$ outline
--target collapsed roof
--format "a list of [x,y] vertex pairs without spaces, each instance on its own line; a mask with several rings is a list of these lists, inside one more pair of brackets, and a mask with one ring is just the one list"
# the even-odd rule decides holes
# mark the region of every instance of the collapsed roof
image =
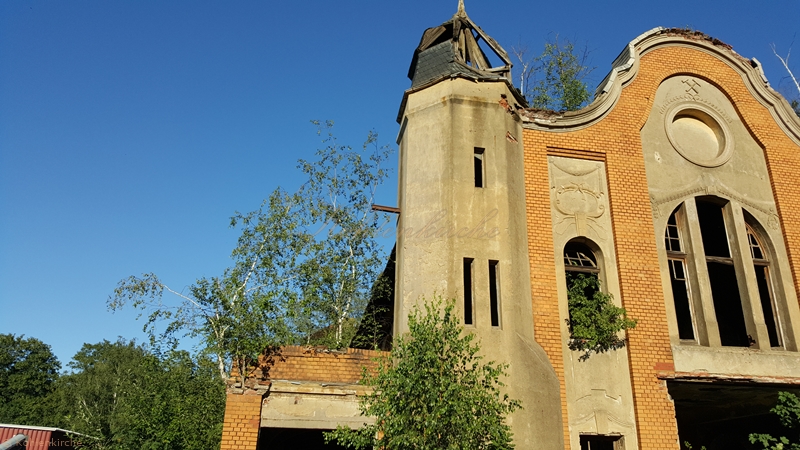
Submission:
[[[484,80],[510,79],[511,62],[507,53],[494,39],[489,36],[468,17],[465,11],[463,0],[459,0],[458,10],[452,18],[438,26],[426,30],[415,52],[407,75],[412,81],[412,89],[424,85],[446,78],[458,75]],[[493,67],[488,57],[479,44],[481,39],[504,65]]]

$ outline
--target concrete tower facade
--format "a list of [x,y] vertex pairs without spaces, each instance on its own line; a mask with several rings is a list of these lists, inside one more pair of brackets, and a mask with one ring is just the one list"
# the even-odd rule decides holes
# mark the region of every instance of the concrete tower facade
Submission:
[[[409,74],[413,87],[405,93],[400,112],[398,205],[401,212],[398,229],[394,336],[407,331],[408,314],[416,304],[434,295],[457,300],[457,309],[466,329],[478,336],[489,359],[509,364],[508,394],[522,401],[523,408],[508,419],[519,448],[562,449],[558,379],[544,352],[534,337],[525,201],[525,188],[521,118],[513,112],[520,99],[508,80],[510,65],[506,53],[468,18],[462,5],[450,21],[426,31],[414,56]],[[491,68],[479,44],[482,40],[506,65]]]

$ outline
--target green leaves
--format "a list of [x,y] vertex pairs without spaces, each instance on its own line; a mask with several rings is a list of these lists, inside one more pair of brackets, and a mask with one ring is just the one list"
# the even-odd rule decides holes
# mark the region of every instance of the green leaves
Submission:
[[569,346],[570,350],[577,350],[586,352],[579,359],[584,360],[588,359],[592,352],[601,353],[623,347],[626,339],[619,337],[619,332],[636,327],[636,320],[628,319],[626,309],[613,305],[612,296],[600,290],[600,284],[596,275],[575,274],[567,272],[569,318],[567,322],[570,328],[571,336]]
[[370,132],[362,152],[337,143],[330,121],[322,125],[317,122],[318,134],[325,136],[323,148],[317,151],[315,161],[300,160],[298,167],[308,179],[295,194],[278,187],[254,212],[234,214],[230,225],[240,230],[236,248],[231,252],[232,266],[219,276],[199,279],[185,292],[175,291],[152,273],[122,279],[106,303],[111,311],[130,306],[140,311],[152,346],[167,350],[175,348],[178,339],[185,336],[200,338],[206,354],[214,355],[221,379],[226,379],[233,368],[241,375],[243,384],[252,366],[266,349],[290,343],[311,343],[313,337],[324,336],[324,342],[333,347],[345,347],[355,331],[373,283],[381,268],[384,253],[375,240],[379,227],[379,215],[370,209],[377,187],[389,175],[381,166],[392,151],[376,146],[377,135]]
[[85,344],[69,365],[72,372],[61,377],[58,389],[62,419],[61,427],[90,436],[96,439],[80,439],[92,444],[91,448],[120,450],[137,449],[155,450],[170,449],[201,450],[219,446],[225,401],[224,385],[220,381],[212,364],[204,359],[193,360],[187,352],[171,351],[159,356],[134,343],[120,340],[113,343],[106,341],[96,344]]
[[382,215],[371,210],[378,187],[389,174],[382,166],[391,154],[391,149],[377,146],[377,135],[370,132],[360,151],[339,143],[333,133],[333,121],[312,121],[318,128],[317,134],[323,137],[324,147],[316,151],[316,161],[299,160],[298,167],[308,178],[297,194],[303,206],[296,217],[310,232],[306,240],[308,244],[303,260],[297,267],[298,298],[302,309],[307,312],[307,342],[311,344],[312,336],[323,337],[321,342],[336,348],[347,346],[368,300],[371,288],[379,274],[386,254],[376,241]]
[[357,430],[341,427],[325,436],[328,441],[337,440],[339,444],[360,449],[373,448],[390,448],[394,450],[417,449],[512,449],[510,428],[504,421],[506,415],[521,407],[519,401],[511,399],[501,392],[506,365],[483,361],[473,335],[464,333],[454,309],[454,300],[445,302],[439,297],[434,297],[433,301],[425,303],[424,312],[415,307],[409,318],[409,333],[398,340],[390,358],[382,361],[376,373],[364,372],[362,382],[373,388],[372,392],[361,398],[360,407],[362,415],[376,418],[376,423]]
[[754,433],[749,435],[749,439],[752,444],[760,443],[764,449],[771,450],[800,450],[800,399],[795,394],[788,392],[779,392],[779,397],[777,405],[769,411],[779,416],[780,424],[790,430],[795,430],[795,441],[793,444],[787,437],[783,436],[775,438],[768,434],[762,434]]
[[[588,50],[584,49],[578,54],[574,43],[568,40],[559,41],[558,35],[554,40],[545,43],[544,51],[539,56],[527,61],[523,61],[523,72],[522,76],[523,84],[527,86],[523,93],[532,108],[559,111],[571,111],[581,109],[590,99],[591,95],[584,80],[594,69],[587,66]],[[522,60],[525,51],[516,51],[518,57]]]
[[50,346],[37,339],[9,334],[0,334],[0,423],[25,424],[45,426],[54,424],[55,418],[52,413],[53,394],[61,365],[52,352]]

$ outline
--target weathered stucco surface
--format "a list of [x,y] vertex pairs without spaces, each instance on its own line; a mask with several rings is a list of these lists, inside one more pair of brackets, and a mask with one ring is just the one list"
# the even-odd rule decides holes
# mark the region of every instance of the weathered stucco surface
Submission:
[[358,406],[358,395],[362,395],[365,391],[363,386],[353,385],[330,386],[323,383],[305,382],[275,381],[271,386],[269,395],[264,398],[261,414],[261,427],[320,429],[334,430],[338,425],[345,425],[356,429],[366,423],[373,423],[374,419],[361,416]]
[[[689,372],[700,370],[715,373],[787,376],[797,376],[800,359],[796,353],[800,311],[792,282],[791,274],[763,148],[753,137],[727,96],[717,87],[705,80],[688,75],[678,75],[665,80],[657,90],[652,111],[641,132],[663,283],[676,371]],[[691,296],[697,333],[696,342],[683,342],[679,339],[668,264],[663,236],[670,213],[688,200],[700,196],[714,196],[728,201],[725,211],[729,224],[728,237],[734,259],[743,261],[737,269],[748,335],[755,341],[751,349],[721,348],[719,330],[699,239],[700,230],[694,205],[686,202],[682,225],[686,233]],[[751,217],[748,221],[765,240],[769,256],[772,292],[777,308],[782,341],[781,347],[771,349],[750,256],[744,215],[746,211]],[[693,115],[699,110],[708,123],[697,126],[715,131],[710,143],[702,140],[694,147],[687,146],[682,150],[670,133],[677,133],[675,116],[686,111]],[[707,165],[709,155],[718,160]]]
[[[397,268],[395,334],[407,331],[407,315],[415,305],[435,294],[456,299],[463,318],[464,281],[463,258],[473,258],[473,281],[474,325],[466,327],[480,338],[483,351],[489,359],[510,364],[507,385],[509,395],[522,401],[523,408],[509,417],[517,448],[563,449],[557,378],[546,356],[534,337],[530,292],[523,164],[520,121],[501,103],[512,96],[504,82],[483,83],[454,78],[408,95],[400,144],[399,205],[401,212],[397,252]],[[495,328],[490,323],[489,260],[499,261],[500,324]],[[484,187],[475,187],[473,158],[475,147],[483,148]]]
[[569,317],[565,272],[564,247],[571,240],[577,238],[593,250],[597,263],[602,290],[613,295],[615,304],[621,306],[617,267],[607,191],[605,162],[553,156],[548,156],[553,231],[552,236],[555,252],[556,280],[562,328],[561,337],[563,352],[571,448],[580,448],[579,438],[582,433],[626,436],[625,449],[638,449],[635,427],[635,415],[630,381],[628,353],[626,348],[601,354],[593,354],[587,359],[581,359],[583,352],[569,350],[570,332],[566,322]]

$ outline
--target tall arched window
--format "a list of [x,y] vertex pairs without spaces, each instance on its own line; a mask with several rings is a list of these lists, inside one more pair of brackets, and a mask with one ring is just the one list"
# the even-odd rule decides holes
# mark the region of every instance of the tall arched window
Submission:
[[[587,298],[591,298],[599,286],[599,275],[600,271],[598,267],[597,258],[593,250],[580,238],[571,240],[565,245],[564,252],[564,261],[567,289],[568,293],[572,288],[578,277],[591,278],[587,286],[583,290],[584,294]],[[572,320],[572,311],[570,307],[569,314],[570,324]],[[571,325],[569,333],[573,332]]]
[[[770,270],[770,261],[755,219],[741,207],[719,197],[705,196],[688,200],[674,210],[668,219],[664,235],[664,244],[670,279],[670,285],[679,339],[697,341],[705,345],[769,348],[782,346],[779,309],[776,304]],[[763,326],[759,319],[759,307],[764,316]],[[752,263],[753,273],[748,267]]]
[[781,343],[778,325],[777,309],[774,303],[774,298],[770,270],[770,262],[767,256],[767,253],[752,225],[746,224],[750,252],[753,262],[762,310],[770,342],[770,347],[780,347]]
[[665,245],[667,253],[673,297],[680,339],[685,340],[695,340],[695,334],[690,291],[690,287],[687,277],[687,255],[678,223],[679,206],[669,217],[665,233]]

